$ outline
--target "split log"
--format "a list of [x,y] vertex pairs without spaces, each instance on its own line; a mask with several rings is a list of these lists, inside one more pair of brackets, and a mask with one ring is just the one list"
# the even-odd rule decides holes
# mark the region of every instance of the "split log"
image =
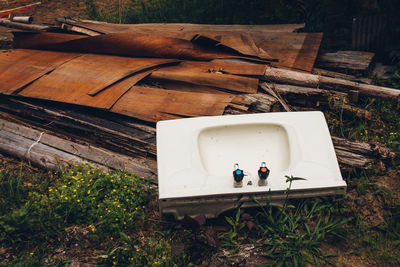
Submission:
[[281,83],[286,84],[298,85],[307,87],[318,88],[331,89],[344,92],[347,92],[351,90],[356,90],[362,95],[373,97],[377,97],[390,100],[400,100],[400,90],[390,88],[358,83],[342,79],[339,79],[294,71],[270,67],[266,69],[264,76],[261,78],[266,81]]
[[264,93],[259,93],[255,94],[250,94],[238,95],[233,99],[231,104],[228,105],[224,112],[224,115],[244,114],[253,113],[265,113],[273,111],[281,111],[279,107],[279,102],[275,97],[268,95]]
[[257,113],[261,113],[273,111],[275,106],[278,104],[278,100],[274,97],[263,93],[259,93],[257,94],[249,94],[243,95],[243,98],[251,102],[249,109],[249,111]]
[[391,150],[383,145],[376,142],[351,141],[347,139],[333,136],[332,136],[332,139],[337,157],[342,169],[350,169],[353,167],[370,169],[372,168],[376,168],[380,171],[385,171],[386,166],[391,166],[393,160],[395,155]]
[[332,139],[334,144],[336,148],[349,151],[363,155],[366,155],[377,159],[381,159],[385,161],[390,161],[395,158],[395,153],[391,151],[391,149],[377,142],[352,141],[347,139],[333,136]]
[[336,51],[338,52],[322,53],[317,57],[316,65],[317,67],[340,71],[340,72],[356,74],[367,74],[370,70],[371,72],[372,62],[375,54],[370,52],[356,51]]
[[37,143],[31,139],[25,138],[10,132],[3,130],[0,133],[0,151],[9,155],[22,159],[26,159],[30,162],[37,166],[48,169],[57,169],[61,166],[68,166],[73,165],[79,163],[86,163],[88,162],[76,156],[56,149],[43,144]]
[[145,167],[145,163],[134,158],[129,157],[90,145],[84,145],[76,143],[30,128],[0,119],[0,130],[8,132],[31,140],[41,142],[39,143],[53,148],[59,151],[65,152],[83,159],[105,166],[115,169],[123,169],[147,178],[155,178],[155,172]]

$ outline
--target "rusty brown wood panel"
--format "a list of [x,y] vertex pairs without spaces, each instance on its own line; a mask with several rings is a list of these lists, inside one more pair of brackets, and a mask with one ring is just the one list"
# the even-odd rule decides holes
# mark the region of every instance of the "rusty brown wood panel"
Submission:
[[162,89],[179,91],[194,92],[202,93],[219,94],[231,94],[238,95],[236,93],[219,88],[194,84],[190,83],[175,81],[168,80],[154,79],[149,76],[136,85],[141,86]]
[[314,64],[316,60],[323,35],[322,33],[307,33],[306,37],[300,50],[292,67],[294,69],[302,70],[310,72],[313,70]]
[[144,32],[163,31],[169,32],[200,31],[221,31],[244,32],[251,32],[255,31],[264,32],[293,32],[305,26],[305,24],[287,24],[265,25],[220,25],[200,24],[178,23],[158,23],[136,24],[115,24],[90,20],[79,20],[63,18],[59,18],[58,21],[64,23],[87,29],[93,30],[100,33],[125,32],[140,31]]
[[[83,35],[74,35],[78,38],[71,37],[70,39],[65,38],[65,34],[55,33],[37,33],[33,34],[28,34],[16,35],[18,48],[37,49],[91,53],[97,53],[118,55],[122,56],[141,57],[172,58],[178,59],[209,60],[223,58],[243,58],[251,60],[253,58],[244,56],[234,51],[227,51],[217,46],[200,44],[194,43],[188,40],[162,35],[136,34],[130,33],[113,33],[102,35],[81,37]],[[43,35],[43,38],[39,37]]]
[[245,65],[242,63],[229,62],[223,61],[215,60],[210,62],[188,61],[184,61],[177,65],[176,68],[180,67],[186,69],[194,70],[199,71],[204,73],[215,72],[220,72],[237,75],[250,76],[262,76],[265,72],[268,65],[247,63]]
[[29,48],[34,49],[52,45],[60,44],[71,41],[79,39],[86,38],[86,35],[70,34],[57,33],[47,32],[13,32],[14,37],[13,40],[13,48]]
[[159,59],[133,58],[110,56],[91,54],[85,54],[64,64],[48,75],[39,79],[25,88],[20,94],[24,96],[89,106],[103,108],[109,108],[132,86],[150,73],[141,73],[150,68],[170,63],[176,61],[168,59]]
[[228,74],[224,74],[221,72],[202,72],[198,70],[186,69],[178,65],[177,67],[174,66],[162,68],[153,72],[150,76],[150,78],[155,79],[168,80],[173,81],[184,82],[197,85],[215,87],[238,92],[249,93],[257,93],[259,80],[256,78],[245,77],[234,75]]
[[259,48],[255,43],[251,34],[244,32],[217,31],[207,31],[185,32],[187,33],[177,32],[175,37],[190,40],[195,43],[207,42],[211,43],[217,41],[216,46],[224,46],[228,48],[232,49],[244,55],[249,55],[254,56],[265,59],[273,59],[272,56],[262,49]]
[[130,116],[147,121],[154,122],[162,120],[186,117],[222,115],[226,107],[234,97],[234,95],[222,94],[199,93],[160,89],[138,86],[134,86],[110,109],[113,112]]
[[58,66],[70,60],[80,56],[81,55],[76,53],[60,52],[25,50],[12,50],[0,54],[0,93],[7,94],[11,94],[16,93],[24,87],[48,73],[52,71]]
[[272,65],[286,68],[311,72],[317,55],[322,37],[322,33],[269,33],[262,36],[255,36],[256,44],[274,57],[278,58],[280,62],[273,62]]
[[[78,22],[76,21],[70,21],[71,24],[97,30],[104,33],[121,32],[136,32],[156,35],[161,36],[170,36],[190,40],[202,33],[216,42],[225,45],[245,54],[262,57],[270,54],[269,59],[274,58],[279,60],[279,63],[274,63],[275,66],[304,71],[311,72],[315,60],[318,53],[319,47],[322,37],[322,33],[296,33],[282,29],[282,31],[263,31],[263,26],[250,29],[245,27],[239,27],[234,31],[234,24],[231,29],[216,27],[194,27],[182,25],[161,24],[154,27],[144,25],[140,26],[130,25],[120,25],[89,21]],[[253,40],[257,48],[256,50],[253,44]],[[244,36],[251,36],[246,38],[241,38]]]

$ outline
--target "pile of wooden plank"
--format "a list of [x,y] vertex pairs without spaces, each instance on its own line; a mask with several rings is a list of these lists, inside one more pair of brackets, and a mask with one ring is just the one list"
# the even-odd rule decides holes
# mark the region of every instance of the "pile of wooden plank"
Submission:
[[[27,159],[34,164],[48,168],[55,168],[60,165],[91,161],[100,168],[126,168],[144,177],[156,178],[156,163],[155,122],[168,119],[202,116],[300,110],[329,110],[334,103],[339,104],[343,112],[371,120],[371,113],[353,105],[360,95],[396,101],[400,100],[400,90],[372,85],[370,80],[360,77],[370,70],[373,58],[373,54],[350,51],[318,54],[322,34],[301,33],[293,32],[300,25],[248,26],[219,26],[184,24],[157,24],[119,25],[61,18],[59,28],[81,33],[25,32],[15,34],[15,45],[18,49],[0,53],[0,125],[0,152]],[[354,167],[387,169],[395,154],[381,144],[374,142],[359,142],[337,137],[332,138],[342,170],[349,170]],[[315,60],[319,68],[313,68]]]

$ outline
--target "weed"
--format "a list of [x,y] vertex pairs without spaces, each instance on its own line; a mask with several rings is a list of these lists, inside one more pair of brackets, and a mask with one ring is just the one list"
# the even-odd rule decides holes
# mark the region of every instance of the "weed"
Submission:
[[330,210],[330,204],[324,204],[316,199],[312,205],[310,200],[302,200],[297,203],[297,207],[288,203],[288,199],[292,182],[296,180],[304,180],[304,178],[290,176],[286,176],[287,180],[290,184],[286,192],[286,198],[283,207],[279,207],[273,208],[270,204],[270,196],[267,200],[266,207],[261,207],[261,211],[256,216],[258,226],[264,239],[263,246],[266,251],[264,255],[273,261],[265,265],[267,266],[306,266],[310,264],[320,265],[320,261],[326,264],[334,265],[331,259],[335,255],[323,252],[321,248],[321,243],[329,240],[333,237],[344,239],[346,232],[342,226],[348,221],[344,220],[336,220],[331,212],[326,212]]
[[[119,170],[112,170],[105,172],[94,169],[89,165],[81,165],[71,169],[49,174],[48,179],[36,180],[37,184],[23,182],[22,177],[16,176],[4,169],[0,172],[0,190],[4,194],[0,205],[1,209],[0,220],[0,247],[13,247],[16,251],[35,248],[39,249],[43,245],[52,243],[56,240],[63,241],[68,235],[69,227],[73,225],[86,225],[88,229],[87,238],[94,237],[94,240],[117,239],[122,231],[136,229],[142,225],[144,220],[144,209],[150,193],[149,182],[133,175]],[[13,205],[7,205],[14,201]]]
[[190,233],[186,232],[179,235],[170,231],[155,231],[149,236],[132,237],[125,233],[121,232],[120,235],[120,240],[122,245],[109,249],[106,254],[102,256],[101,264],[110,265],[135,266],[186,266],[190,265],[190,257],[184,251],[180,251],[180,253],[175,253],[174,248],[175,244],[189,238]]
[[227,221],[231,228],[228,232],[222,234],[221,236],[224,242],[223,242],[222,246],[226,248],[237,250],[240,241],[244,239],[246,237],[240,237],[240,233],[242,229],[246,226],[246,222],[241,220],[241,211],[239,207],[233,217],[229,217],[225,216],[225,220]]

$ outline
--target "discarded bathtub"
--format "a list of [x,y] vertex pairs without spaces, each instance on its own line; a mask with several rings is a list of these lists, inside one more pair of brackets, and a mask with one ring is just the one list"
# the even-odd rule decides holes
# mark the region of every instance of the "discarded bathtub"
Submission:
[[346,184],[341,175],[328,128],[323,113],[314,111],[310,112],[269,113],[225,116],[203,117],[163,121],[157,123],[157,155],[160,211],[164,214],[172,214],[177,220],[186,215],[192,216],[203,214],[209,218],[218,216],[222,212],[236,207],[239,200],[244,206],[256,206],[255,199],[264,204],[269,194],[273,205],[279,205],[286,196],[286,190],[289,185],[285,176],[303,177],[307,180],[293,181],[289,197],[294,198],[343,194],[346,189]]

